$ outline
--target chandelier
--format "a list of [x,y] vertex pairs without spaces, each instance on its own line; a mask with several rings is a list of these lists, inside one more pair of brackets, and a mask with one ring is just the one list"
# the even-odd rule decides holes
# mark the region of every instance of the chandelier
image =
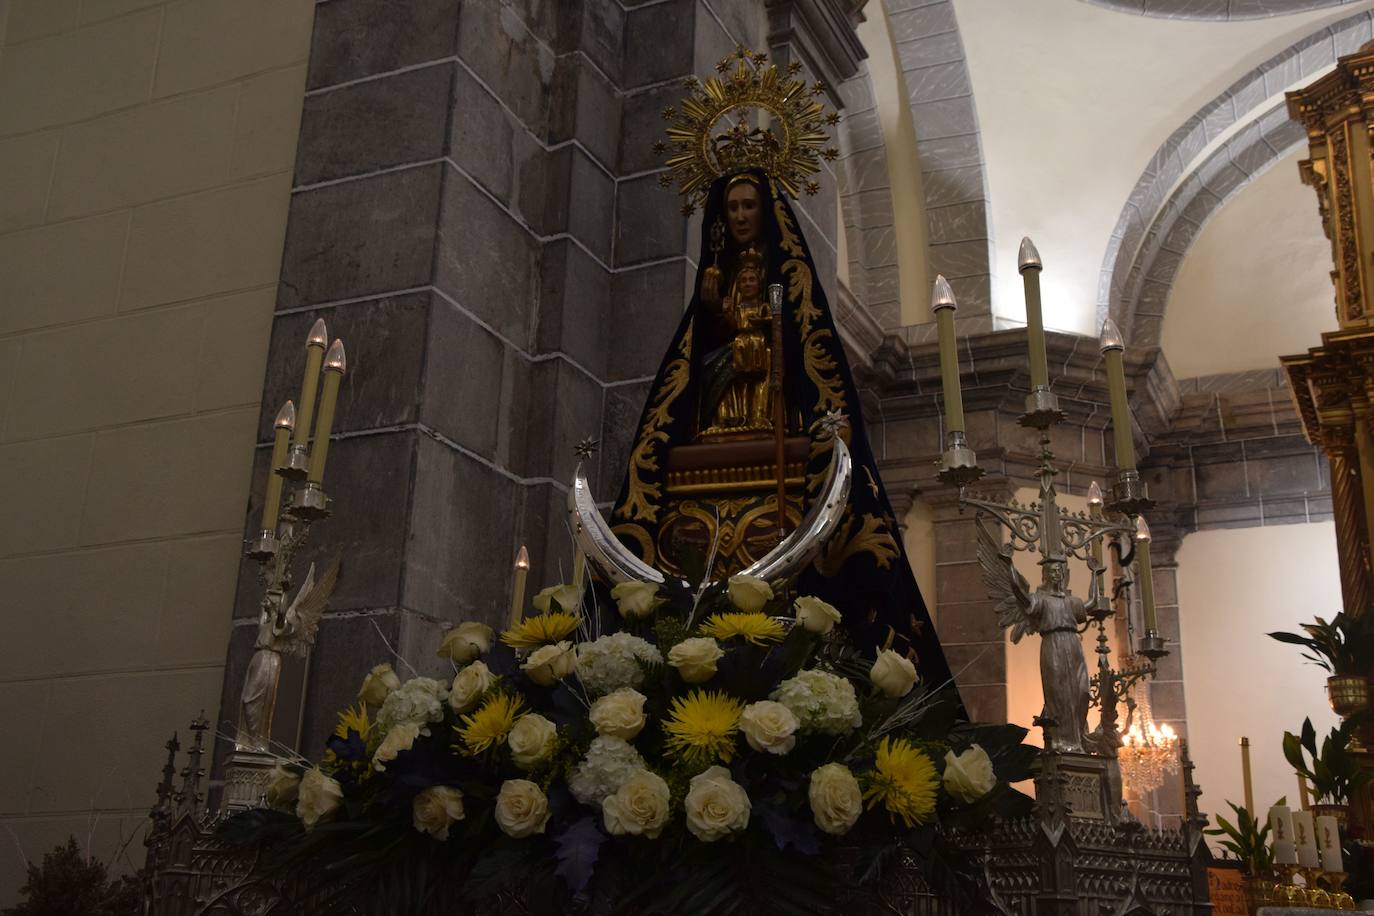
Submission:
[[1141,690],[1134,709],[1134,720],[1122,738],[1122,745],[1117,754],[1123,783],[1139,794],[1150,792],[1162,786],[1165,776],[1179,772],[1179,742],[1177,734],[1167,723],[1157,727],[1152,718],[1148,696]]

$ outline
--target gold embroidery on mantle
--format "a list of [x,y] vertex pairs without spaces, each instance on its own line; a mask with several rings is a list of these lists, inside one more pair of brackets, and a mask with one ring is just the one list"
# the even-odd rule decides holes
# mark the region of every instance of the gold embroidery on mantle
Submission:
[[884,521],[877,516],[865,513],[856,532],[855,519],[848,515],[842,524],[841,529],[831,540],[822,556],[816,560],[816,566],[823,575],[830,577],[837,575],[846,562],[852,557],[861,553],[871,553],[878,568],[887,569],[899,555],[897,544]]
[[821,329],[808,336],[805,347],[804,365],[807,376],[817,388],[818,396],[815,410],[821,414],[831,410],[843,411],[847,405],[842,381],[837,372],[838,364],[825,345],[824,341],[832,336],[828,329]]
[[[777,499],[775,494],[740,497],[730,496],[684,500],[669,504],[658,535],[657,553],[662,570],[674,575],[684,574],[676,560],[681,551],[681,541],[694,542],[703,559],[712,543],[716,546],[716,555],[712,575],[716,579],[740,571],[763,556],[775,546]],[[789,496],[786,507],[789,528],[795,528],[801,520],[801,502]]]
[[654,396],[652,408],[647,415],[629,462],[627,497],[625,503],[615,511],[619,518],[657,522],[659,498],[663,495],[660,484],[643,480],[641,473],[658,471],[657,444],[669,441],[669,435],[660,428],[672,422],[671,409],[674,403],[687,387],[690,377],[690,365],[693,325],[689,324],[679,348],[679,357],[671,363],[666,371],[663,384]]
[[779,227],[781,239],[780,247],[789,254],[799,258],[805,254],[800,239],[788,217],[784,201],[778,196],[776,187],[772,187],[774,198],[774,214]]
[[782,271],[789,281],[788,288],[789,299],[796,304],[795,310],[796,320],[800,327],[802,337],[806,338],[812,332],[812,322],[820,318],[821,314],[814,304],[812,293],[813,278],[811,272],[804,261],[797,259],[791,259],[782,264]]

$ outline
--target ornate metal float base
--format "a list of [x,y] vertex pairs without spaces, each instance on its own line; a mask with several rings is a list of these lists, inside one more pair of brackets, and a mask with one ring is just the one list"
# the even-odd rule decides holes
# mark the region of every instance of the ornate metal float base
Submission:
[[[1180,830],[1148,830],[1122,809],[1119,772],[1114,758],[1090,754],[1042,753],[1036,778],[1036,813],[1023,820],[1004,822],[987,835],[954,835],[953,840],[978,860],[982,874],[974,902],[958,902],[933,893],[914,866],[898,864],[872,893],[860,894],[850,887],[837,887],[832,906],[845,914],[910,914],[914,916],[1206,916],[1211,913],[1206,870],[1212,859],[1201,832],[1207,821],[1197,810],[1198,794],[1184,747],[1183,769],[1187,814]],[[203,720],[192,725],[195,737],[179,788],[174,785],[177,739],[168,742],[169,757],[151,816],[145,884],[145,914],[155,916],[356,916],[312,904],[313,890],[298,880],[287,886],[261,878],[258,851],[228,848],[214,833],[229,809],[207,811],[200,791]],[[527,912],[519,899],[510,898],[480,916],[514,916]],[[460,901],[445,901],[434,909],[449,916],[468,916]]]

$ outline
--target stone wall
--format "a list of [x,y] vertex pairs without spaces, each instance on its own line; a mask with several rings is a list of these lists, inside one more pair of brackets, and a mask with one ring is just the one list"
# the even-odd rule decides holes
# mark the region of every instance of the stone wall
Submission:
[[[0,584],[7,633],[0,643],[0,677],[7,699],[0,720],[7,751],[0,788],[0,828],[12,839],[0,859],[0,906],[10,904],[22,882],[22,854],[35,859],[71,835],[107,861],[143,822],[169,731],[198,712],[217,708],[240,548],[243,507],[278,273],[314,5],[310,0],[11,0],[0,4],[0,506]],[[137,839],[117,866],[142,859]]]

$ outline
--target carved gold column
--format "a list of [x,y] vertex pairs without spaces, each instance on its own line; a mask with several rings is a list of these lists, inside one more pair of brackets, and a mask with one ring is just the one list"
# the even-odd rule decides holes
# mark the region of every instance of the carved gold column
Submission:
[[1325,232],[1331,242],[1336,330],[1323,334],[1322,344],[1303,354],[1282,358],[1309,441],[1323,449],[1329,462],[1343,601],[1347,614],[1364,615],[1374,594],[1374,541],[1369,534],[1369,521],[1374,518],[1374,418],[1370,415],[1374,397],[1374,178],[1371,133],[1374,128],[1374,47],[1373,43],[1339,60],[1334,70],[1304,89],[1288,93],[1288,113],[1306,128],[1310,157],[1299,164],[1302,180],[1314,188]]
[[[1374,162],[1370,135],[1374,127],[1374,47],[1372,43],[1339,60],[1334,70],[1304,89],[1287,94],[1289,114],[1306,128],[1310,157],[1299,164],[1301,177],[1316,193],[1324,230],[1331,244],[1336,329],[1323,334],[1321,344],[1304,354],[1281,358],[1309,441],[1323,449],[1329,463],[1340,580],[1345,613],[1357,617],[1367,613],[1374,594],[1374,541],[1368,528],[1374,517],[1374,421],[1370,408],[1374,403]],[[1374,785],[1368,784],[1351,798],[1351,819],[1367,834],[1374,830]],[[1374,720],[1367,717],[1360,723],[1359,736],[1366,749],[1356,752],[1362,768],[1374,770]]]

